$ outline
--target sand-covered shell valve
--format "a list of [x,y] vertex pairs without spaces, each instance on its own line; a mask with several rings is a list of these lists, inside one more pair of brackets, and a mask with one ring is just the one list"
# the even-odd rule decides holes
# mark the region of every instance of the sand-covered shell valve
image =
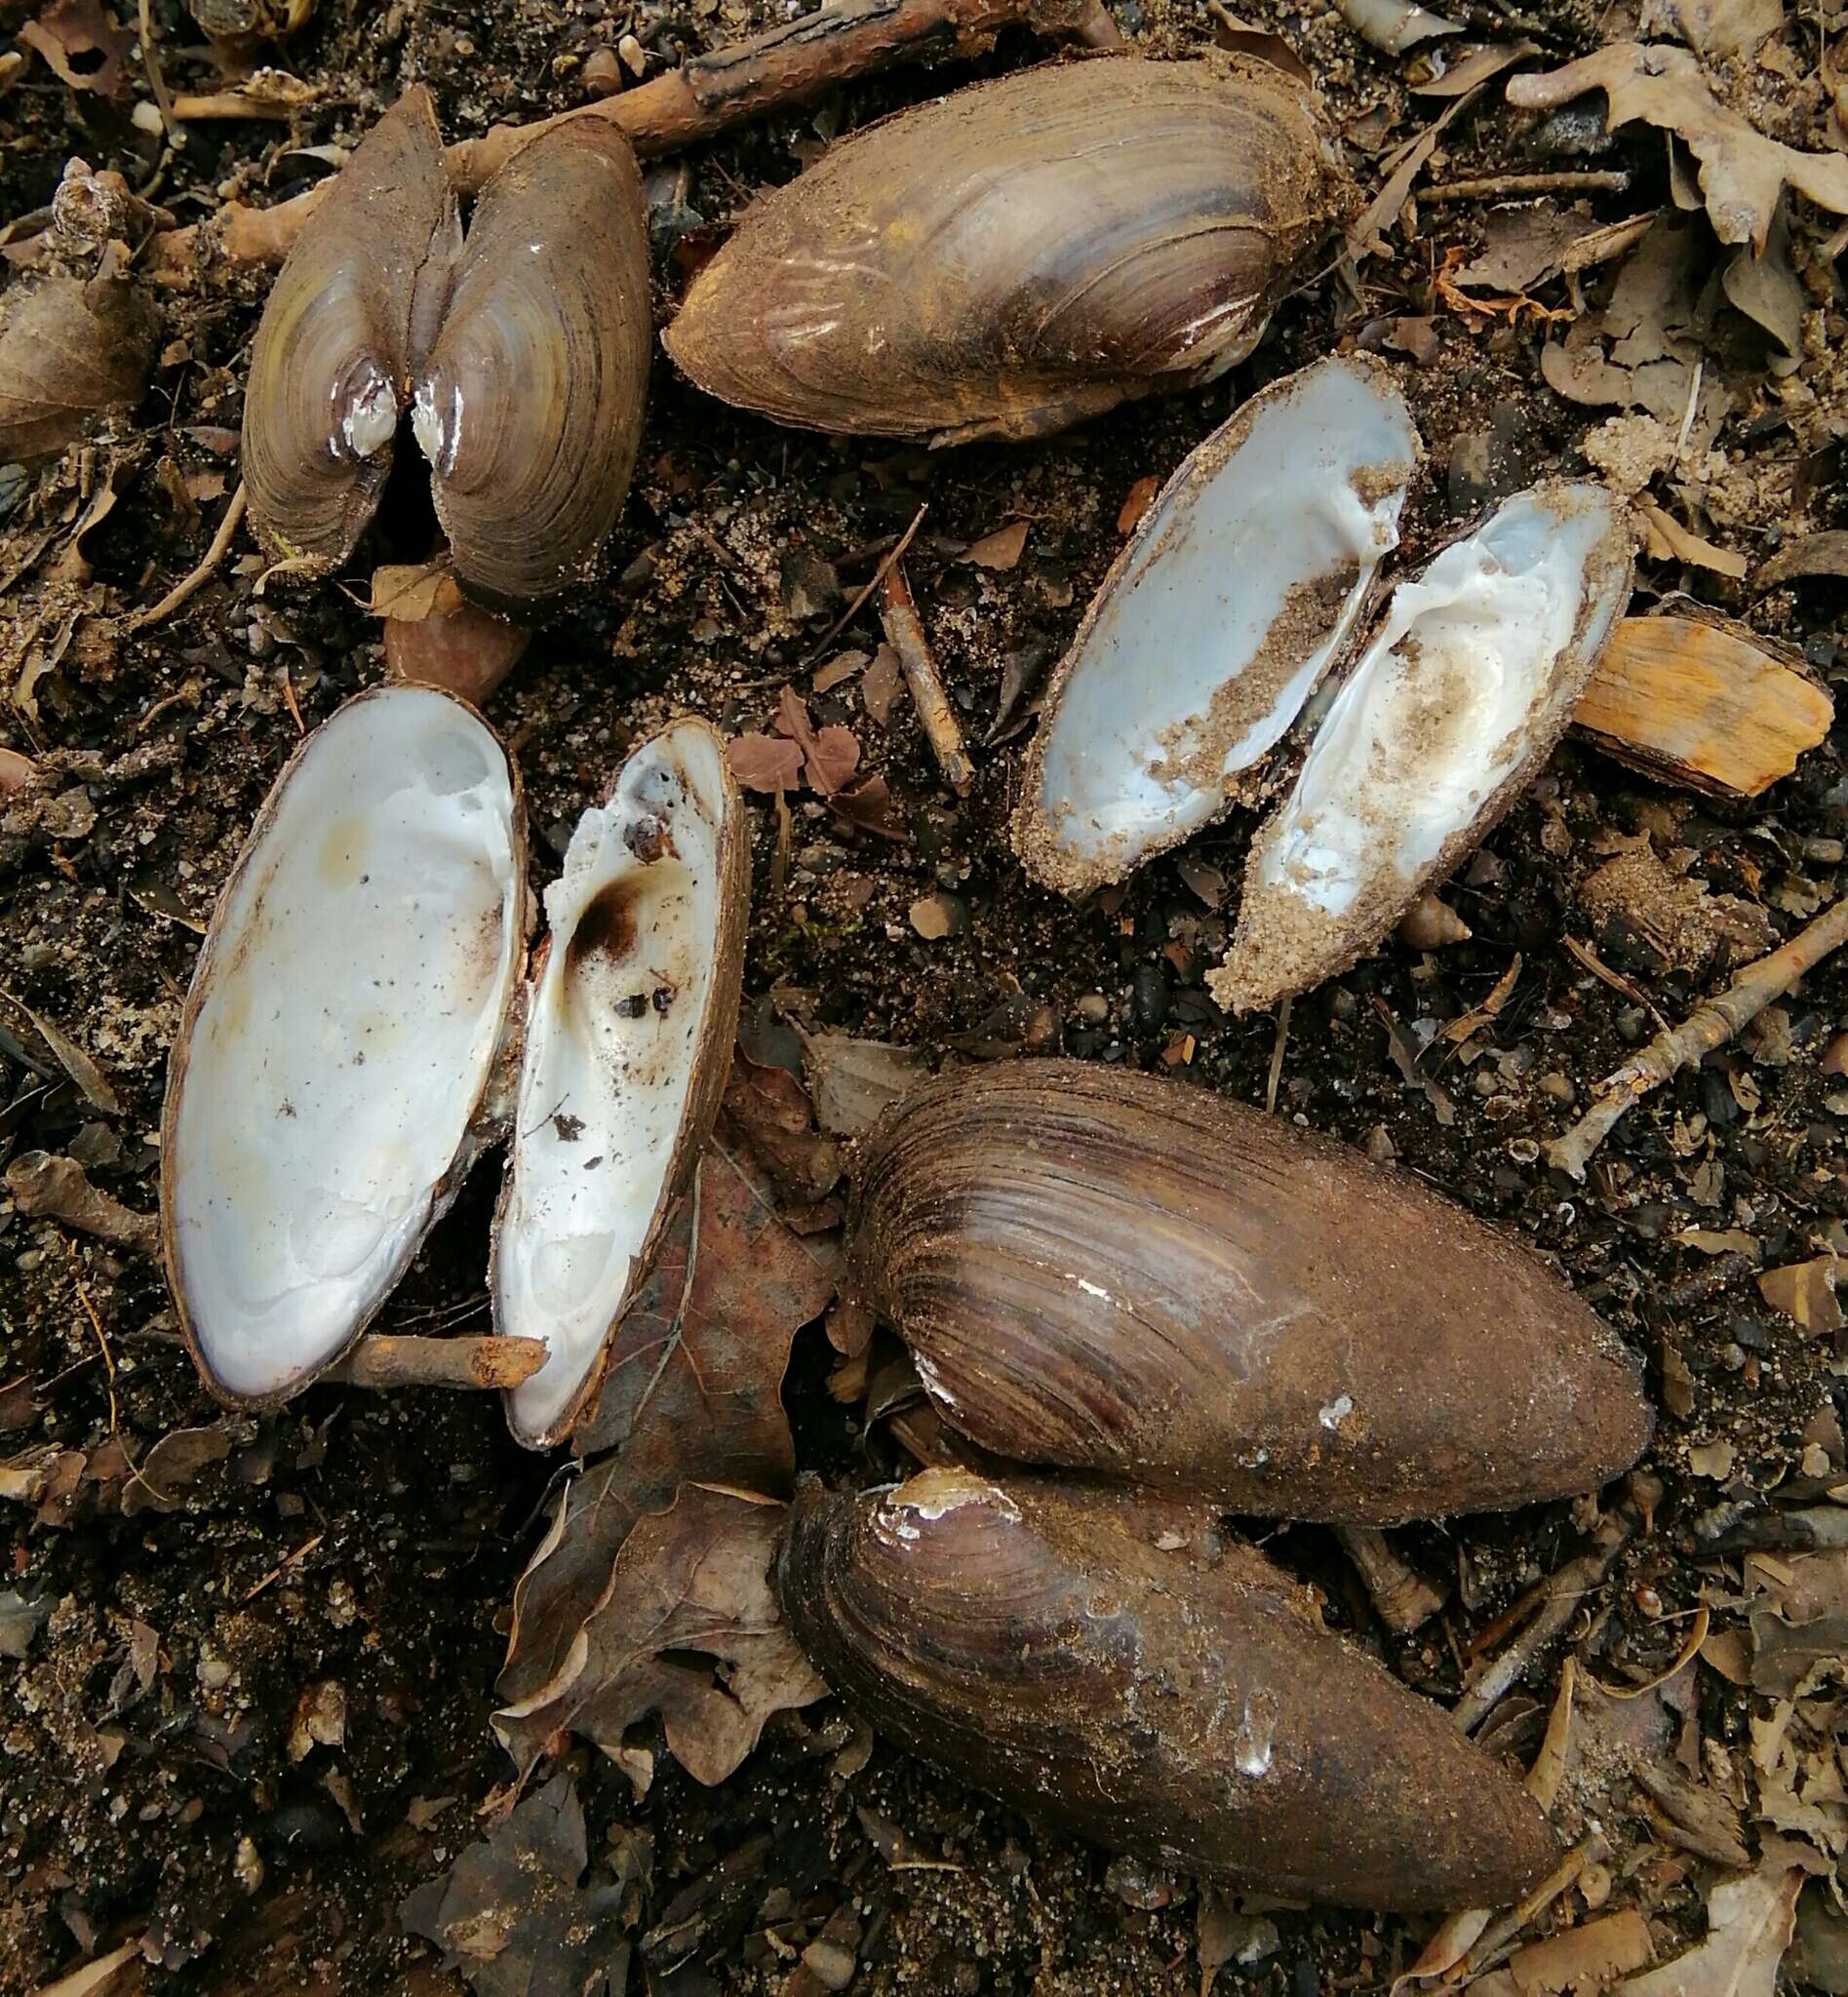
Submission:
[[609,803],[584,815],[546,905],[552,928],[529,979],[525,818],[505,752],[471,708],[431,687],[392,685],[356,697],[308,737],[277,781],[220,898],[194,974],[171,1061],[163,1128],[162,1221],[167,1270],[181,1324],[206,1383],[226,1405],[260,1409],[288,1400],[342,1355],[375,1315],[481,1154],[514,1130],[514,1160],[494,1230],[494,1282],[503,1321],[547,1343],[549,1355],[508,1408],[517,1435],[535,1444],[561,1437],[596,1388],[605,1341],[648,1268],[715,1116],[735,1025],[748,890],[745,814],[716,731],[700,720],[676,723],[638,747],[616,777]]
[[519,612],[588,579],[626,496],[640,436],[651,335],[646,222],[639,175],[627,141],[604,121],[577,121],[544,133],[518,151],[483,189],[464,236],[428,92],[411,90],[361,142],[308,220],[272,287],[253,348],[242,451],[253,528],[268,554],[301,573],[323,574],[344,563],[380,507],[396,452],[413,443],[428,462],[430,497],[459,582],[482,603]]
[[824,431],[927,437],[939,442],[1042,436],[1137,396],[1210,381],[1251,351],[1275,305],[1333,225],[1345,186],[1316,117],[1275,70],[1249,75],[1211,64],[1114,56],[1037,68],[963,90],[885,121],[838,144],[795,181],[759,200],[692,285],[664,340],[677,366],[709,394],[786,423]]

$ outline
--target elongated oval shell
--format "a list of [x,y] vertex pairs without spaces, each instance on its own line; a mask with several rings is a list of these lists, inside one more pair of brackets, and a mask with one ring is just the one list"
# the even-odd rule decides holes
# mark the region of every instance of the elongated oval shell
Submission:
[[370,132],[313,211],[271,288],[254,343],[244,415],[242,460],[252,528],[269,555],[319,575],[346,561],[373,514],[391,467],[394,438],[410,381],[434,336],[460,246],[458,213],[444,171],[441,139],[428,92],[420,87],[408,92]]
[[1587,1491],[1631,1467],[1652,1427],[1634,1362],[1615,1335],[1534,1257],[1410,1179],[1371,1166],[1347,1149],[1195,1088],[1084,1063],[999,1062],[941,1078],[903,1097],[875,1133],[857,1180],[852,1253],[868,1300],[908,1342],[928,1391],[951,1425],[998,1455],[1194,1493],[1257,1515],[1379,1524],[1518,1505]]
[[176,1037],[163,1121],[162,1224],[168,1273],[182,1327],[209,1387],[230,1405],[269,1407],[296,1391],[350,1346],[395,1284],[491,1132],[486,1106],[525,952],[525,826],[511,770],[497,741],[467,706],[432,688],[398,686],[359,695],[310,735],[275,783],[216,907]]
[[1271,1893],[1382,1909],[1498,1905],[1517,1899],[1553,1862],[1557,1850],[1541,1812],[1513,1777],[1380,1666],[1321,1625],[1305,1592],[1249,1547],[1221,1540],[1206,1513],[1171,1503],[1029,1477],[997,1483],[961,1469],[935,1469],[889,1492],[836,1498],[815,1487],[799,1494],[776,1574],[786,1616],[811,1662],[859,1713],[898,1743],[1026,1811],[1117,1849]]
[[1029,755],[1012,837],[1034,878],[1074,895],[1119,881],[1259,789],[1262,766],[1363,615],[1381,561],[1397,543],[1397,522],[1421,450],[1410,413],[1383,365],[1359,356],[1321,362],[1266,388],[1182,463],[1109,571],[1070,649],[1049,680],[1042,723]]
[[522,148],[489,183],[476,207],[440,333],[414,384],[413,427],[432,469],[432,494],[459,581],[485,602],[515,609],[587,581],[626,496],[641,433],[652,333],[647,227],[640,177],[627,139],[607,124],[582,120],[554,129]]
[[1484,838],[1538,772],[1562,732],[1629,600],[1633,543],[1616,502],[1602,487],[1553,481],[1508,500],[1475,532],[1444,549],[1418,576],[1396,587],[1378,631],[1328,707],[1294,786],[1253,842],[1233,947],[1208,983],[1216,999],[1237,1011],[1265,1007],[1336,975],[1380,944],[1418,895],[1441,880]]
[[507,1179],[495,1224],[491,1286],[498,1330],[545,1342],[550,1354],[538,1372],[507,1394],[508,1419],[517,1440],[542,1448],[566,1436],[601,1383],[609,1338],[648,1273],[716,1116],[735,1035],[749,889],[748,819],[720,737],[704,721],[682,720],[642,745],[622,767],[608,803],[585,814],[573,834],[561,878],[544,894],[550,938],[531,998]]
[[1210,379],[1249,352],[1282,290],[1330,226],[1340,185],[1311,116],[1284,88],[1209,67],[1118,57],[1024,71],[918,107],[838,144],[794,182],[761,200],[695,281],[664,339],[675,363],[708,393],[784,422],[822,430],[959,439],[1040,436],[1134,396]]

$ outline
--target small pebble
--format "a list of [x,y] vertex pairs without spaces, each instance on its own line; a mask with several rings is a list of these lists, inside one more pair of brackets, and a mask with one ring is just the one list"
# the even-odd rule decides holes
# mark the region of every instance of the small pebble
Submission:
[[638,79],[644,75],[647,64],[647,55],[634,33],[625,32],[618,40],[617,53],[633,74]]
[[1079,999],[1075,1008],[1076,1017],[1082,1023],[1089,1026],[1101,1026],[1108,1023],[1111,1009],[1109,999],[1099,993],[1092,993],[1083,996]]

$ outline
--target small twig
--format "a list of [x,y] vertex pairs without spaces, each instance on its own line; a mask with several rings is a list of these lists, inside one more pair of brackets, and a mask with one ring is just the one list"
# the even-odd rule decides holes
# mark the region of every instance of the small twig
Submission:
[[1275,1114],[1287,1043],[1291,1012],[1292,998],[1286,996],[1280,1003],[1277,1018],[1276,1033],[1267,1078],[1266,1101],[1266,1115]]
[[1559,1568],[1545,1586],[1535,1619],[1499,1658],[1467,1686],[1449,1717],[1460,1732],[1471,1733],[1569,1625],[1585,1595],[1599,1585],[1635,1529],[1636,1517],[1626,1508],[1606,1515],[1590,1548]]
[[1563,170],[1552,172],[1509,174],[1464,178],[1422,189],[1419,199],[1427,203],[1447,203],[1476,199],[1507,198],[1599,191],[1620,192],[1630,187],[1631,174],[1622,170]]
[[1692,372],[1688,396],[1673,451],[1672,467],[1679,468],[1695,418],[1703,380],[1705,354],[1698,354]]
[[1650,1015],[1661,1031],[1668,1032],[1668,1022],[1647,996],[1629,978],[1604,962],[1591,944],[1569,935],[1561,935],[1562,946],[1570,956],[1601,982]]
[[1731,1040],[1773,1000],[1785,995],[1804,975],[1848,940],[1848,895],[1842,896],[1783,946],[1747,967],[1721,994],[1699,1008],[1681,1026],[1659,1036],[1601,1084],[1596,1103],[1563,1135],[1544,1147],[1550,1164],[1582,1181],[1588,1162],[1611,1129],[1636,1104],[1681,1070]]
[[138,34],[146,76],[161,117],[164,138],[171,140],[175,128],[175,108],[163,76],[151,21],[150,0],[138,0]]
[[893,563],[883,579],[881,617],[885,636],[895,650],[927,739],[946,780],[959,796],[967,795],[975,773],[965,749],[962,729],[933,659],[900,562]]
[[247,496],[245,484],[240,480],[202,562],[154,606],[131,614],[127,621],[128,630],[140,631],[160,622],[189,601],[216,572],[229,549],[246,510]]
[[916,535],[928,509],[926,502],[921,505],[908,527],[879,563],[869,580],[831,626],[815,643],[802,663],[805,668],[812,664],[829,644],[847,626],[872,595],[883,586],[888,573],[904,554]]
[[538,1370],[548,1354],[542,1340],[509,1336],[445,1337],[371,1334],[363,1337],[345,1358],[323,1376],[326,1381],[364,1389],[388,1390],[413,1386],[496,1390],[518,1386]]
[[158,1504],[161,1497],[147,1483],[121,1441],[116,1389],[116,1363],[98,1314],[84,1283],[76,1244],[65,1237],[65,1246],[71,1262],[73,1278],[81,1304],[97,1340],[105,1368],[105,1386],[108,1405],[110,1436],[121,1448],[131,1481],[139,1485]]
[[1396,1634],[1403,1635],[1419,1627],[1441,1608],[1445,1597],[1428,1584],[1422,1576],[1400,1557],[1381,1530],[1372,1527],[1338,1527],[1338,1537],[1354,1564],[1384,1625]]
[[30,1218],[47,1218],[114,1245],[151,1256],[158,1255],[158,1224],[153,1217],[133,1211],[91,1184],[83,1167],[71,1157],[36,1151],[22,1155],[8,1165],[4,1182],[20,1212]]
[[250,1602],[324,1542],[328,1534],[324,1530],[313,1536],[265,1574],[243,1597],[240,1606]]

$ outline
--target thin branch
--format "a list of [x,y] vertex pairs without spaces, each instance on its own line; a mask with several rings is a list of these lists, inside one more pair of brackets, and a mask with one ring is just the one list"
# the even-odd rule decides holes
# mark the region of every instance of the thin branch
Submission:
[[880,561],[871,577],[830,627],[815,643],[803,662],[805,667],[813,663],[830,643],[847,626],[872,595],[881,588],[891,569],[903,556],[915,537],[928,510],[926,502],[921,505],[908,527]]
[[544,1362],[548,1351],[543,1340],[512,1336],[434,1337],[371,1334],[362,1338],[347,1356],[323,1376],[326,1381],[376,1390],[417,1386],[494,1390],[515,1387],[532,1376]]
[[1582,1181],[1589,1161],[1610,1130],[1632,1108],[1679,1072],[1734,1038],[1744,1027],[1830,954],[1848,943],[1848,895],[1844,895],[1783,946],[1746,968],[1722,993],[1700,1007],[1682,1025],[1657,1037],[1600,1085],[1597,1102],[1563,1136],[1544,1146],[1549,1163]]
[[[1121,39],[1102,0],[837,0],[813,14],[700,57],[619,95],[531,125],[498,125],[483,136],[446,148],[446,166],[457,193],[472,194],[522,145],[560,123],[581,118],[603,120],[621,129],[644,158],[663,155],[725,132],[743,122],[779,113],[845,82],[909,60],[980,52],[1006,26],[1020,24],[1050,36],[1107,48]],[[155,236],[142,268],[160,280],[185,284],[209,260],[233,270],[277,264],[283,259],[328,183],[265,211],[231,201],[206,222]]]
[[247,503],[246,486],[241,481],[227,506],[205,556],[198,566],[154,606],[131,614],[127,621],[129,631],[140,631],[162,621],[191,599],[213,575],[223,561],[244,516]]
[[1338,1537],[1354,1564],[1384,1625],[1395,1633],[1402,1636],[1419,1627],[1442,1607],[1444,1597],[1403,1559],[1382,1531],[1374,1527],[1338,1527]]
[[1424,188],[1418,198],[1429,205],[1479,199],[1501,199],[1600,191],[1623,192],[1630,186],[1631,175],[1624,170],[1565,170],[1553,172],[1515,173],[1460,179]]
[[883,581],[881,618],[885,635],[896,653],[925,734],[946,780],[960,797],[968,794],[975,772],[966,752],[961,725],[939,674],[900,563],[891,566]]

